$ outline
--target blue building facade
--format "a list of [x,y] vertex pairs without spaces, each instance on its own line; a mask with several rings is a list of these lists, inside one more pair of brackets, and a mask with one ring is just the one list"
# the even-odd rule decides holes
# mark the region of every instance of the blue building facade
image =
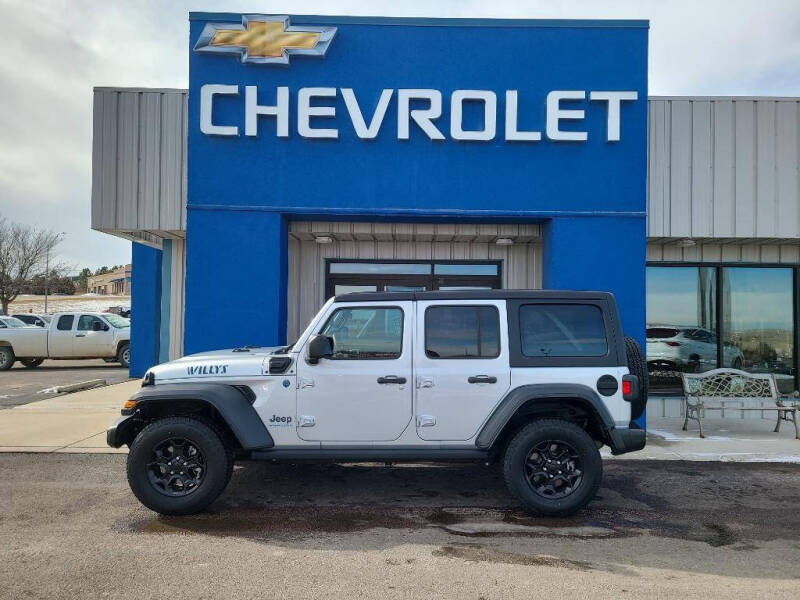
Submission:
[[[543,229],[543,283],[546,288],[610,290],[617,295],[625,331],[644,341],[646,213],[647,22],[632,21],[568,21],[401,19],[304,16],[281,18],[252,15],[193,13],[190,17],[185,338],[185,353],[249,343],[277,344],[286,342],[288,222],[300,220],[454,223],[539,223]],[[259,59],[259,26],[281,34],[312,35],[325,51],[291,47],[292,37],[276,42],[282,55],[279,60]]]

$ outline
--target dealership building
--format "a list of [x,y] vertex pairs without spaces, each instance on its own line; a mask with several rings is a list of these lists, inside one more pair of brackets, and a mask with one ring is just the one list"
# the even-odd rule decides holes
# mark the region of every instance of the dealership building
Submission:
[[675,415],[680,407],[667,396],[679,386],[679,373],[725,366],[775,374],[784,392],[797,389],[798,275],[800,263],[800,99],[767,97],[647,97],[647,21],[572,21],[293,16],[190,13],[189,89],[96,88],[94,96],[92,228],[133,241],[132,374],[141,375],[151,365],[191,353],[226,347],[290,343],[329,296],[350,291],[512,288],[612,290],[618,300],[624,330],[646,346],[653,390],[664,392],[649,414]]

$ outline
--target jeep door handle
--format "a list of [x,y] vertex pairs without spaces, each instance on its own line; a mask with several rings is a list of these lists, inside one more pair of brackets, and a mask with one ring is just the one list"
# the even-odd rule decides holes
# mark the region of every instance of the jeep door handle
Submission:
[[468,379],[468,383],[472,384],[481,383],[488,383],[493,384],[497,382],[497,377],[493,376],[481,375],[476,376],[470,376]]
[[380,384],[405,384],[407,380],[405,377],[400,377],[393,375],[388,375],[390,376],[378,377],[376,381]]

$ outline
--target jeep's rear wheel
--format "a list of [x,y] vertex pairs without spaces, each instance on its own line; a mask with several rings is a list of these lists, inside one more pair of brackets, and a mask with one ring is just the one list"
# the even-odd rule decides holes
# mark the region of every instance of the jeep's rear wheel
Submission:
[[150,423],[137,436],[131,445],[127,463],[128,481],[135,496],[148,508],[164,515],[185,515],[200,512],[209,505],[222,493],[231,477],[233,466],[233,454],[225,444],[223,436],[210,425],[192,418],[180,417],[169,417]]
[[570,422],[553,419],[541,419],[524,426],[511,440],[506,450],[503,463],[505,481],[512,494],[532,513],[549,516],[564,516],[574,513],[589,503],[597,493],[602,477],[602,461],[596,444],[584,430]]

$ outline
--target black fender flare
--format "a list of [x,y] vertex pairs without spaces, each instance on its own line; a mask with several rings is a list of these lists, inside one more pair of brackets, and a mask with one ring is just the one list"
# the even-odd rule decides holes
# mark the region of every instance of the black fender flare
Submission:
[[576,399],[585,403],[590,410],[598,417],[606,435],[606,443],[614,444],[612,432],[615,427],[615,423],[603,401],[595,391],[587,386],[579,384],[531,384],[518,387],[508,392],[495,409],[478,434],[475,444],[478,448],[487,449],[491,447],[506,425],[521,406],[532,400]]
[[243,449],[248,450],[270,448],[274,446],[274,441],[260,417],[243,393],[234,386],[216,383],[199,383],[195,384],[165,384],[145,387],[131,397],[136,403],[129,416],[124,416],[109,428],[106,438],[110,446],[119,447],[127,437],[126,432],[133,425],[131,421],[150,406],[180,402],[199,403],[214,409],[228,426],[230,430]]

